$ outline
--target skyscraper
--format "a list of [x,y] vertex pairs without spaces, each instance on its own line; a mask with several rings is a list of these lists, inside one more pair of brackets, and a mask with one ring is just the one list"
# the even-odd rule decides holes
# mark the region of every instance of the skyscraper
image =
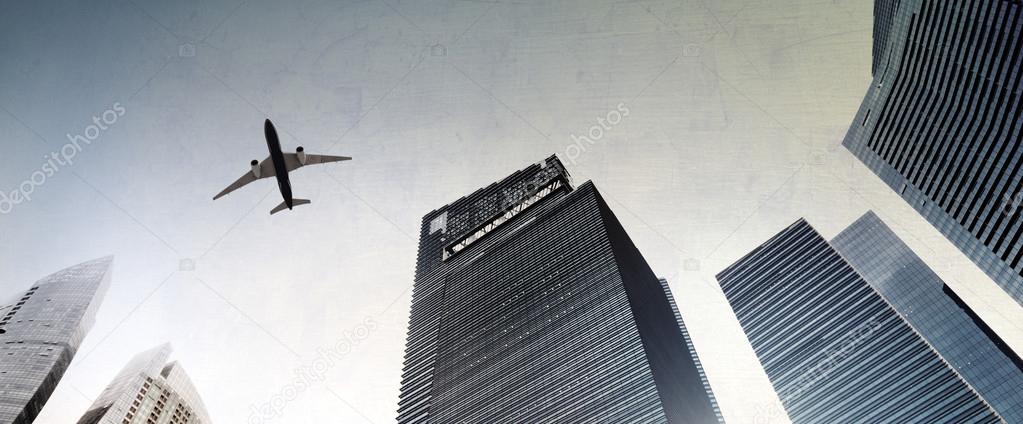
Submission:
[[[913,299],[911,293],[933,290],[933,274],[904,279],[893,272],[903,265],[913,266],[910,272],[926,269],[916,257],[881,227],[875,217],[869,215],[850,228],[834,243],[830,243],[805,221],[801,219],[717,275],[721,287],[789,416],[796,423],[883,422],[918,423],[997,423],[1019,412],[1007,395],[1019,378],[994,374],[1019,372],[973,320],[964,316],[965,312],[932,294],[927,298]],[[981,352],[1002,357],[970,357],[966,351],[974,341],[981,344]],[[867,274],[857,272],[856,265],[873,267]],[[847,260],[836,246],[850,253],[856,260]],[[940,300],[940,305],[924,305],[931,300]],[[994,406],[982,396],[989,393]],[[880,293],[873,285],[887,287]],[[949,318],[950,322],[932,322]]]
[[1013,298],[1023,306],[1023,184],[1023,115],[1023,69],[1023,22],[1019,0],[875,0],[873,80],[843,144],[1000,285]]
[[210,424],[211,420],[201,399],[191,380],[177,362],[166,363],[172,351],[170,344],[165,344],[139,354],[133,358],[102,393],[78,422],[78,424]]
[[657,279],[593,184],[587,182],[573,189],[568,173],[556,156],[552,156],[426,215],[423,219],[398,414],[399,423],[440,422],[520,423],[525,422],[657,422],[704,423],[720,421],[716,404],[666,285]]
[[850,264],[960,375],[1001,416],[1011,423],[1023,422],[1023,360],[905,244],[872,212],[862,217],[833,239],[831,244]]
[[109,284],[112,257],[105,257],[80,264],[60,271],[43,278],[22,294],[17,296],[0,308],[0,423],[31,423],[39,413],[66,371],[84,338],[93,325],[95,315]]

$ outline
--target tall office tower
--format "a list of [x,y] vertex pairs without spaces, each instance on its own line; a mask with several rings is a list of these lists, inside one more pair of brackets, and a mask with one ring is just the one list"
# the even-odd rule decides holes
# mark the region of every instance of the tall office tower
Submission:
[[[965,343],[981,341],[986,353],[995,354],[995,343],[978,330],[977,320],[968,319],[969,327],[949,329],[944,323],[927,320],[954,319],[947,326],[964,324],[963,316],[945,301],[940,305],[913,310],[916,302],[926,303],[929,299],[913,299],[904,293],[892,297],[909,307],[890,302],[866,278],[876,278],[875,284],[908,293],[927,290],[933,282],[927,274],[903,281],[890,274],[902,263],[925,268],[915,257],[896,257],[892,254],[913,255],[873,224],[869,215],[831,244],[804,220],[798,221],[716,276],[740,323],[793,423],[897,422],[902,423],[999,423],[1007,419],[977,392],[988,389],[993,396],[1003,396],[1012,385],[992,372],[1010,372],[1007,358],[981,358],[967,356]],[[845,259],[835,246],[849,250],[856,260]],[[866,274],[856,272],[859,265],[879,267]],[[1007,412],[1014,411],[1007,402],[997,401]],[[971,386],[964,376],[977,379],[978,386]],[[871,242],[887,243],[870,247]],[[926,315],[937,310],[940,316]]]
[[112,257],[105,257],[73,266],[43,278],[22,294],[15,297],[0,308],[0,423],[31,423],[42,409],[67,369],[84,338],[93,325],[95,315],[109,284]]
[[593,184],[589,181],[574,189],[561,162],[554,155],[426,215],[423,219],[397,421],[401,423],[452,422],[520,423],[527,422],[645,422],[712,423],[721,420],[714,399],[665,285],[657,279]]
[[166,362],[172,351],[170,344],[165,344],[135,356],[116,377],[81,418],[77,424],[207,424],[211,422],[205,407],[195,387],[178,362]]
[[1023,360],[995,333],[918,257],[872,212],[862,217],[832,240],[831,244],[859,273],[960,375],[1002,418],[1011,423],[1023,423]]
[[1023,68],[1023,19],[1019,0],[875,0],[873,81],[843,143],[847,148],[975,262],[1014,299],[1023,306],[1023,192],[1023,132]]

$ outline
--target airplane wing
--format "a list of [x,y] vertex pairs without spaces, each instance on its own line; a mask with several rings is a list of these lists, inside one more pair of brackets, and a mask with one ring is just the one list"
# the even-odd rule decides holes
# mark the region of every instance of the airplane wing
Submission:
[[318,155],[312,154],[304,154],[305,158],[304,162],[300,160],[299,154],[295,153],[285,153],[284,156],[286,164],[286,168],[289,172],[304,166],[326,163],[344,161],[353,159],[351,157],[343,156]]
[[272,161],[271,161],[269,157],[258,164],[259,176],[257,177],[255,172],[251,170],[247,172],[237,180],[215,196],[214,199],[215,200],[248,184],[259,179],[276,176]]

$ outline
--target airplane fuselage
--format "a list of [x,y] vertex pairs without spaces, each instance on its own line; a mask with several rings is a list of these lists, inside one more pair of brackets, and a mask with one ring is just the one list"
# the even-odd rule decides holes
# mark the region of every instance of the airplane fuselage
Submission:
[[252,182],[273,176],[277,182],[283,201],[269,212],[273,215],[286,209],[290,210],[297,206],[312,203],[307,199],[293,198],[289,173],[304,166],[351,160],[351,157],[314,154],[307,153],[302,146],[298,146],[293,153],[283,153],[277,131],[271,121],[267,119],[264,124],[265,138],[270,157],[262,161],[254,160],[250,161],[251,169],[212,198],[216,200]]
[[275,128],[268,118],[264,126],[266,142],[269,150],[270,158],[273,164],[279,189],[285,203],[290,210],[293,206],[293,199],[289,175],[287,170],[283,152]]

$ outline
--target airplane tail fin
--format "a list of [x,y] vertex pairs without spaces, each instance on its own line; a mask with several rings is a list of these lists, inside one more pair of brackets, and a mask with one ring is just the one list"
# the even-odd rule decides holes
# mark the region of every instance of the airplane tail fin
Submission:
[[[272,215],[285,209],[289,209],[286,203],[287,202],[283,202],[271,210],[270,214]],[[297,206],[311,203],[311,201],[306,199],[299,199],[295,198],[297,199],[293,199],[293,206]]]

